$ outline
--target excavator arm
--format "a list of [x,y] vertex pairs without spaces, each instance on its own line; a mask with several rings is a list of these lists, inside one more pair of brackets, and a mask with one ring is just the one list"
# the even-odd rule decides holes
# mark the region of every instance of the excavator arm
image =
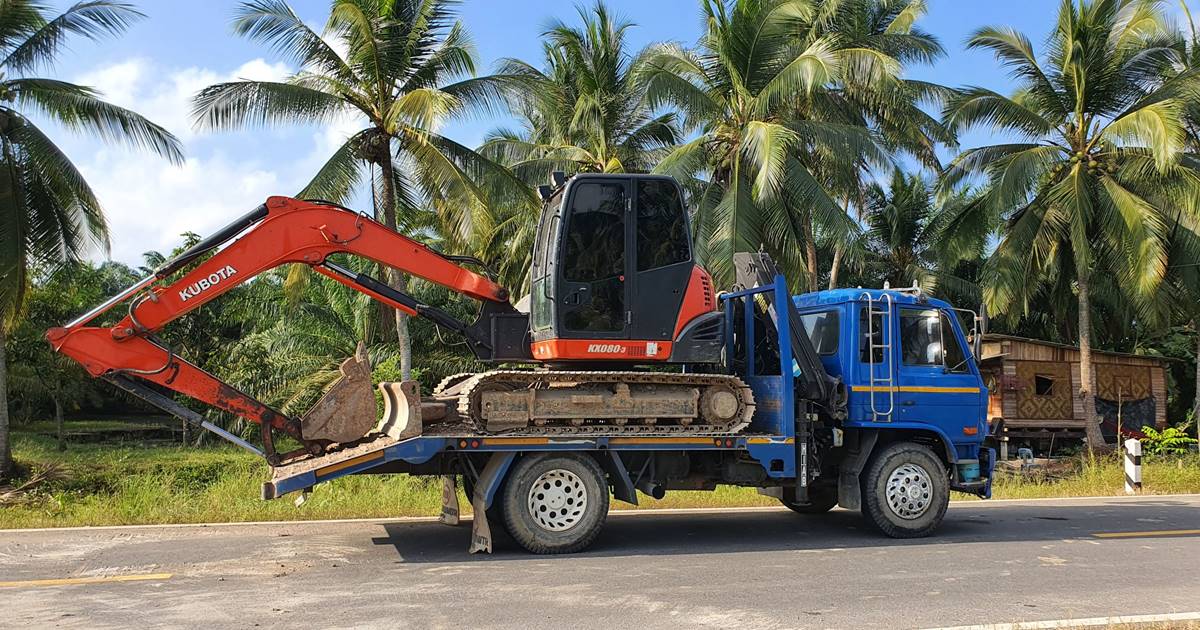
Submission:
[[[464,334],[476,356],[484,360],[521,359],[528,355],[528,347],[513,339],[523,331],[525,318],[510,305],[508,291],[485,276],[465,268],[462,263],[483,264],[474,259],[444,255],[365,216],[331,203],[271,197],[266,203],[170,261],[149,276],[63,327],[49,329],[46,336],[53,348],[77,361],[93,376],[106,378],[124,389],[162,406],[163,397],[130,376],[179,392],[261,425],[265,452],[274,465],[280,460],[272,445],[271,430],[276,429],[301,442],[308,453],[320,453],[332,440],[306,435],[299,420],[282,414],[175,354],[171,347],[156,336],[165,326],[263,272],[287,263],[300,263],[410,315],[423,317]],[[470,325],[366,275],[347,270],[328,259],[338,253],[357,255],[430,281],[482,302],[479,320]],[[112,327],[88,326],[99,316],[128,300],[128,313]],[[174,274],[241,234],[237,239],[171,283],[166,281]],[[167,411],[184,416],[178,408]]]

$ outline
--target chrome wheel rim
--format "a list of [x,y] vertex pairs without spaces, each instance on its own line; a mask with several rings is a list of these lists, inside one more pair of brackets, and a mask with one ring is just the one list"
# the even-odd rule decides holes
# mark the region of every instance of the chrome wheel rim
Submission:
[[931,477],[925,469],[913,463],[906,463],[895,469],[888,478],[886,489],[887,502],[892,512],[902,519],[909,520],[918,518],[926,512],[932,503],[933,490]]
[[527,506],[529,514],[540,527],[550,531],[565,531],[577,525],[585,511],[587,504],[587,491],[580,477],[571,471],[563,469],[554,469],[541,474],[531,487],[527,499]]

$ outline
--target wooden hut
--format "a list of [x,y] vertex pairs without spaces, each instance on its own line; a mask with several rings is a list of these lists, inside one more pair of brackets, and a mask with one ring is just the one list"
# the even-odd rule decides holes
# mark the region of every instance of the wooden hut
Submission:
[[[1085,436],[1085,401],[1078,396],[1081,382],[1078,347],[1006,335],[988,334],[983,338],[981,367],[989,392],[989,422],[1006,447],[1005,439],[1026,439],[1081,438]],[[1108,441],[1115,441],[1119,424],[1123,431],[1135,431],[1148,424],[1160,429],[1166,425],[1166,406],[1165,359],[1114,352],[1092,351],[1093,364],[1096,375],[1096,389],[1092,403],[1102,420],[1102,431]]]

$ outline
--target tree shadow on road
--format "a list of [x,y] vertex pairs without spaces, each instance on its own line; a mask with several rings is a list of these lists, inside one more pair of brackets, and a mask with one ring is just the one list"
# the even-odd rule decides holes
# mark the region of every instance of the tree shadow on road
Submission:
[[[843,548],[899,547],[991,542],[1084,539],[1094,540],[1097,533],[1200,529],[1200,512],[1195,503],[1160,496],[1139,501],[1108,501],[1083,505],[1059,505],[1047,503],[1005,504],[965,503],[953,505],[936,534],[926,539],[892,540],[873,530],[859,513],[840,509],[818,516],[801,516],[788,511],[752,511],[692,514],[643,512],[611,515],[595,544],[586,551],[569,557],[664,556],[687,554],[724,554],[771,551],[814,551]],[[467,555],[470,522],[455,528],[428,523],[384,523],[386,536],[372,539],[375,545],[393,546],[403,563],[547,561],[548,557],[528,554],[502,532],[496,533],[493,554]],[[502,529],[493,523],[493,531]]]

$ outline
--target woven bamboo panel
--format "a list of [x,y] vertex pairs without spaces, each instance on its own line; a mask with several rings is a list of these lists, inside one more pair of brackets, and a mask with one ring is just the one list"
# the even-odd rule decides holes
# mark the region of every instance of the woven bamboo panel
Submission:
[[[1072,409],[1071,376],[1070,364],[1063,362],[1033,361],[1015,361],[1017,378],[1022,388],[1017,393],[1018,417],[1024,419],[1066,420],[1073,418]],[[1035,378],[1038,374],[1054,378],[1055,382],[1050,395],[1037,395],[1035,387]]]
[[1111,401],[1128,401],[1139,400],[1151,397],[1153,394],[1150,368],[1138,365],[1104,364],[1095,365],[1097,388],[1096,395],[1100,398]]

